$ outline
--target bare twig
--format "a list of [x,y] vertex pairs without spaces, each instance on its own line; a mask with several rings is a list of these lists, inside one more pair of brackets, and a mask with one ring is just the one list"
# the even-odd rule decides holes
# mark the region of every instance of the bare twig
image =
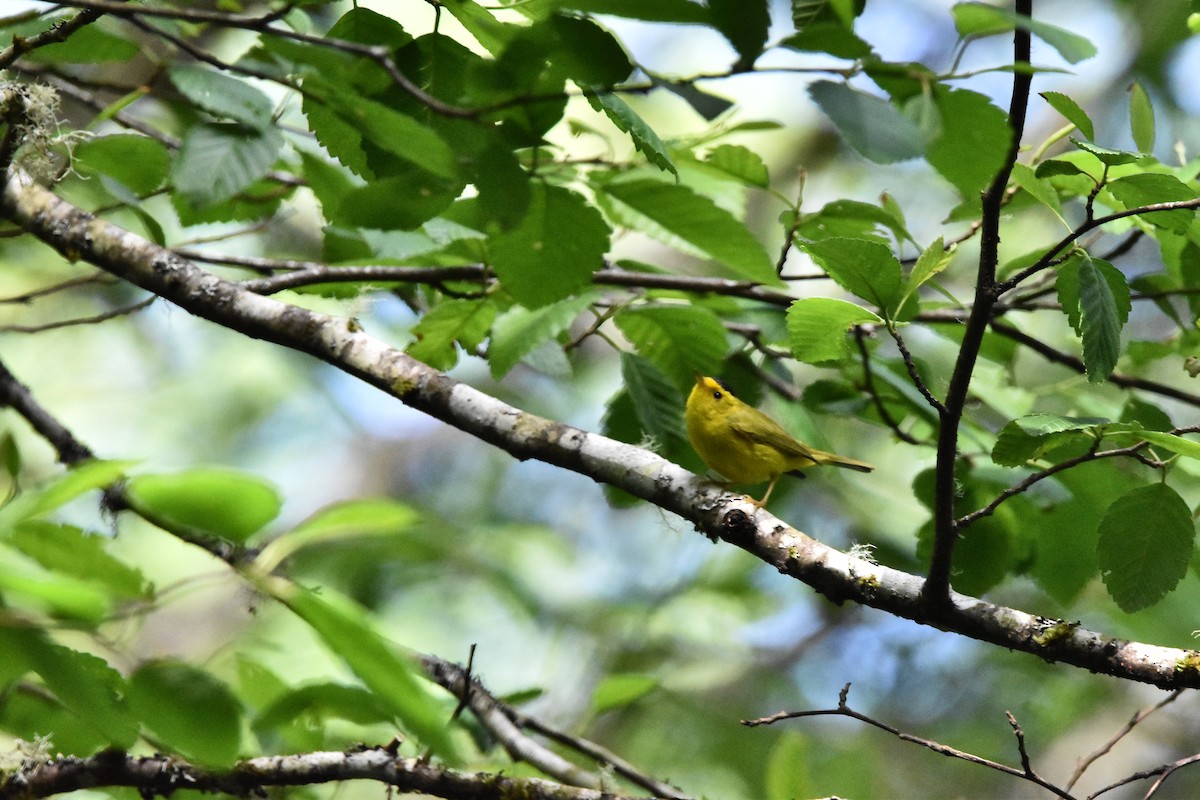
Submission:
[[1149,716],[1176,700],[1183,694],[1183,690],[1175,690],[1153,706],[1137,711],[1122,728],[1115,733],[1106,743],[1080,760],[1066,785],[1067,790],[1071,790],[1088,768],[1098,760],[1110,752],[1114,746],[1130,733]]
[[882,420],[893,432],[897,438],[909,444],[921,444],[919,440],[900,428],[899,424],[888,410],[875,385],[871,364],[870,354],[865,342],[866,334],[862,325],[856,325],[853,330],[862,363],[864,388],[872,400],[877,412]]
[[837,708],[802,711],[782,712],[766,717],[750,720],[743,720],[741,724],[751,727],[773,724],[784,720],[820,716],[840,716],[850,718],[884,731],[901,740],[915,744],[939,754],[988,768],[1035,784],[1065,800],[1073,800],[1071,793],[1042,778],[1030,767],[1024,744],[1024,735],[1011,713],[1006,714],[1016,736],[1023,767],[1017,768],[964,751],[939,742],[907,733],[879,720],[851,709],[846,701],[851,684],[847,683],[840,692]]
[[10,407],[29,423],[34,430],[53,446],[57,453],[59,462],[68,466],[94,458],[92,451],[43,407],[36,401],[28,387],[20,383],[14,375],[0,361],[0,407]]
[[0,331],[27,334],[39,333],[52,330],[75,326],[97,324],[112,319],[130,315],[150,306],[158,298],[152,295],[138,302],[91,316],[67,319],[36,325],[24,325],[14,324],[0,326]]

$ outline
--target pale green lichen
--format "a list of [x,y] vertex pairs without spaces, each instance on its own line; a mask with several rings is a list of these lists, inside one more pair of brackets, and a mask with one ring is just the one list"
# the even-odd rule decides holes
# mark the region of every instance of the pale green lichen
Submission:
[[1033,636],[1031,641],[1040,646],[1046,646],[1067,636],[1075,625],[1062,620],[1058,620],[1053,624],[1049,625]]

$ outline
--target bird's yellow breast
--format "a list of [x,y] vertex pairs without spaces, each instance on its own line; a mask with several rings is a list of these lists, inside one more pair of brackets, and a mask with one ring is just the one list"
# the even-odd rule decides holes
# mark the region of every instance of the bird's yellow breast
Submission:
[[707,466],[731,482],[748,484],[759,483],[776,477],[789,469],[786,457],[777,449],[765,443],[753,441],[737,431],[730,423],[730,415],[745,405],[728,393],[712,379],[703,379],[696,384],[688,398],[685,414],[688,436],[695,449]]

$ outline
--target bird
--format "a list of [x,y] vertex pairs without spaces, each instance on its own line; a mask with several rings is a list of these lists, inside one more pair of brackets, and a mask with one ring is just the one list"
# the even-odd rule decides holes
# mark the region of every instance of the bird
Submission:
[[795,439],[776,421],[761,411],[738,399],[723,382],[715,378],[698,374],[686,403],[685,418],[688,437],[694,449],[708,467],[730,482],[736,484],[754,484],[769,480],[769,485],[761,500],[749,499],[758,509],[765,506],[781,475],[788,474],[804,477],[800,470],[820,465],[829,465],[865,472],[872,472],[875,467],[865,462],[816,449]]

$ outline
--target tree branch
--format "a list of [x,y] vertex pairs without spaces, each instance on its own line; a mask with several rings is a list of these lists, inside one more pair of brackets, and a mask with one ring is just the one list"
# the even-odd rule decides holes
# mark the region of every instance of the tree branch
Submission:
[[169,251],[66,203],[17,168],[9,170],[0,203],[0,212],[48,244],[144,288],[198,316],[249,336],[310,354],[419,410],[522,459],[533,458],[611,484],[694,523],[705,535],[727,541],[839,603],[851,601],[983,641],[1114,676],[1166,687],[1200,687],[1200,674],[1194,652],[1114,639],[1082,628],[951,592],[946,603],[931,610],[922,598],[923,581],[915,576],[835,550],[753,507],[740,495],[725,493],[706,481],[646,450],[525,412],[438,372],[365,333],[352,320],[335,318],[248,292],[235,283],[212,275]]
[[[974,302],[965,329],[958,357],[949,382],[944,406],[940,411],[935,480],[934,518],[934,543],[924,594],[925,601],[931,606],[945,603],[949,595],[953,553],[959,534],[955,521],[956,469],[958,454],[958,431],[985,331],[992,315],[992,308],[1000,296],[996,282],[1000,237],[1000,219],[1009,178],[1019,153],[1033,73],[1026,68],[1014,71],[1009,117],[1012,139],[1004,161],[982,198],[980,251]],[[1029,67],[1031,37],[1028,28],[1018,25],[1014,32],[1014,65]],[[1032,12],[1032,0],[1016,0],[1015,12],[1028,19]]]
[[524,778],[485,773],[473,774],[436,765],[422,759],[400,758],[383,747],[353,752],[322,752],[248,759],[225,771],[204,769],[168,755],[140,757],[107,750],[89,758],[68,757],[25,766],[0,786],[0,800],[29,800],[83,789],[121,786],[137,788],[143,796],[169,796],[180,789],[226,794],[238,797],[261,795],[270,787],[307,786],[351,780],[371,780],[408,792],[415,792],[451,800],[506,800],[515,796],[532,800],[634,800],[608,791],[567,786],[536,778]]

